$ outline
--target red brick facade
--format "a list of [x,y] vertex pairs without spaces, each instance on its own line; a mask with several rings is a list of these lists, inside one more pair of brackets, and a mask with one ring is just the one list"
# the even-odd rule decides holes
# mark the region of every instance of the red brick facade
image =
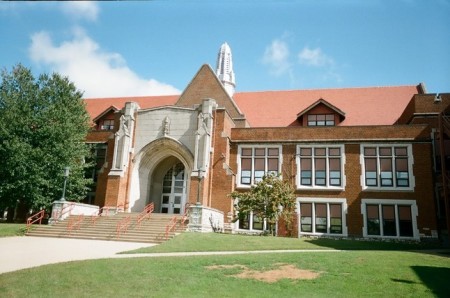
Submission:
[[[432,129],[437,129],[437,117],[424,118],[422,113],[418,114],[417,108],[435,113],[436,105],[428,102],[435,97],[423,95],[411,96],[411,101],[404,105],[404,114],[398,114],[396,124],[346,126],[345,110],[334,110],[320,104],[308,112],[313,114],[336,113],[334,126],[309,127],[305,116],[300,124],[284,127],[250,127],[245,116],[230,96],[226,92],[208,66],[203,66],[189,85],[176,102],[174,107],[187,108],[194,113],[205,98],[213,98],[217,105],[212,115],[211,148],[209,156],[209,167],[198,188],[199,178],[195,175],[196,169],[190,169],[186,202],[195,204],[199,198],[201,205],[223,211],[226,223],[233,212],[233,204],[229,194],[236,189],[240,191],[248,191],[249,187],[243,187],[238,180],[241,174],[240,148],[256,146],[277,146],[281,148],[279,173],[294,186],[298,205],[303,202],[322,205],[327,204],[329,210],[336,201],[342,207],[341,226],[342,232],[334,235],[329,232],[319,232],[303,233],[300,224],[303,216],[298,209],[294,217],[294,236],[307,235],[329,236],[370,237],[369,222],[368,205],[384,211],[395,205],[395,223],[397,227],[397,236],[388,235],[388,225],[381,229],[390,238],[415,238],[437,236],[438,224],[436,219],[435,176]],[[363,185],[365,180],[364,160],[362,147],[375,147],[408,148],[408,161],[412,171],[406,173],[410,187],[369,188]],[[88,137],[87,142],[107,144],[107,162],[102,172],[98,175],[95,204],[102,206],[123,206],[127,210],[133,186],[131,182],[140,171],[134,171],[136,152],[130,154],[129,163],[122,176],[110,174],[114,152],[114,133],[105,131],[93,131]],[[300,188],[298,146],[339,146],[342,150],[342,187],[333,188],[321,187]],[[410,214],[406,216],[406,229],[404,227],[402,201],[409,207]],[[116,112],[115,133],[122,112]],[[231,224],[232,230],[243,232],[237,224]],[[285,234],[284,225],[279,224],[279,235]],[[408,230],[405,237],[399,234],[399,228]],[[330,226],[331,211],[328,211],[327,225]],[[439,106],[449,105],[446,98]],[[140,137],[133,131],[133,141]],[[387,222],[389,218],[379,216],[380,220]],[[391,174],[398,175],[402,174],[391,170]],[[136,124],[141,120],[136,114]],[[397,161],[393,156],[391,166]],[[191,152],[195,160],[197,153]],[[414,230],[410,233],[408,224]],[[149,182],[149,188],[154,186]],[[384,237],[381,231],[379,237]]]

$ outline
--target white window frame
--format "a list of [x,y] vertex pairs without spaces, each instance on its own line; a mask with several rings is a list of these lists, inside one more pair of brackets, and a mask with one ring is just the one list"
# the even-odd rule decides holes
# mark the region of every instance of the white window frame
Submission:
[[[296,150],[296,163],[297,167],[296,176],[296,188],[300,190],[305,190],[309,189],[314,190],[344,190],[346,185],[345,166],[346,161],[345,154],[345,144],[307,144],[309,145],[298,144]],[[311,174],[312,183],[310,186],[301,184],[301,162],[300,149],[303,148],[311,148],[313,153],[315,148],[326,148],[326,169],[327,177],[325,186],[319,185],[315,185],[314,166],[314,154],[311,156],[312,160],[312,176]],[[341,159],[341,186],[334,186],[329,184],[329,162],[328,149],[331,148],[339,148],[341,153],[340,157]]]
[[[249,229],[242,229],[238,226],[240,226],[240,222],[238,219],[235,223],[235,227],[234,230],[240,232],[254,233],[257,234],[262,233],[267,230],[267,220],[263,218],[261,218],[263,221],[263,229],[261,230],[257,229],[253,229],[253,211],[250,211],[249,218]],[[276,225],[276,229],[277,231],[277,227]]]
[[[396,239],[411,239],[420,240],[419,229],[418,231],[417,222],[418,210],[417,205],[415,200],[401,200],[379,199],[361,199],[361,212],[363,216],[363,237],[368,238],[373,238]],[[396,225],[396,230],[397,236],[384,236],[383,226],[382,221],[381,213],[379,210],[380,222],[380,235],[368,235],[367,228],[367,218],[366,209],[367,205],[378,205],[381,210],[381,205],[394,205]],[[413,237],[400,236],[398,208],[399,205],[409,205],[411,208],[411,217],[412,221]]]
[[[278,174],[281,174],[283,153],[282,155],[282,145],[277,145],[261,144],[259,145],[238,145],[237,161],[238,165],[238,169],[236,177],[236,184],[238,188],[251,188],[252,185],[255,185],[253,174],[254,170],[254,161],[255,157],[252,153],[252,169],[251,184],[242,184],[241,181],[242,168],[241,165],[241,155],[242,149],[252,149],[252,152],[256,148],[275,149],[279,149],[278,160]],[[265,155],[265,169],[269,168],[268,167],[267,160],[269,156]],[[264,173],[267,174],[267,172]]]
[[[303,235],[329,236],[342,237],[348,237],[348,229],[346,220],[347,210],[348,209],[347,202],[346,198],[313,198],[297,197],[296,207],[297,219],[298,233],[298,237],[301,237]],[[301,232],[301,214],[300,203],[319,203],[327,205],[327,233],[318,233],[315,232],[315,204],[312,205],[312,232]],[[330,209],[329,204],[341,204],[342,206],[341,210],[342,214],[342,234],[328,233],[330,230]]]
[[[388,191],[413,191],[415,187],[415,179],[413,169],[414,161],[414,157],[411,144],[404,144],[400,143],[392,144],[380,144],[364,143],[360,145],[360,160],[361,170],[362,170],[360,183],[363,190]],[[395,173],[396,175],[395,162],[395,154],[394,152],[396,147],[406,147],[407,149],[408,164],[409,186],[405,187],[399,186],[396,185],[396,180]],[[382,147],[388,147],[392,148],[392,158],[394,162],[392,166],[393,176],[393,186],[387,187],[381,186],[380,169],[380,161],[379,148]],[[367,186],[365,174],[366,174],[364,154],[364,147],[376,147],[377,153],[377,186]]]

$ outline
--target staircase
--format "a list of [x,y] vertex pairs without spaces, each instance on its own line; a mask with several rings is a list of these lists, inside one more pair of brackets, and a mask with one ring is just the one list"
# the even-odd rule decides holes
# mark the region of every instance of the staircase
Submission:
[[[149,218],[144,219],[138,226],[137,220],[139,213],[119,213],[114,215],[96,217],[95,223],[91,217],[85,217],[77,229],[73,229],[69,232],[68,224],[78,216],[73,215],[62,221],[52,225],[36,225],[26,234],[27,236],[48,237],[102,240],[134,242],[151,243],[161,243],[175,236],[175,234],[185,230],[187,226],[182,227],[179,223],[174,231],[169,232],[166,239],[166,227],[175,215],[152,213]],[[122,231],[118,237],[116,230],[118,223],[123,221],[126,217],[130,217],[130,223],[126,231]]]

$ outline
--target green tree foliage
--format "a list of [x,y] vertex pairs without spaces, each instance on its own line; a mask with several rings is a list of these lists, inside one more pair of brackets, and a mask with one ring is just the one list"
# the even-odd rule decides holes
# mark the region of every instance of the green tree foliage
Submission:
[[88,186],[91,181],[84,178],[85,169],[88,165],[84,162],[84,158],[90,153],[85,143],[85,138],[89,129],[89,117],[86,111],[81,92],[67,78],[55,73],[51,75],[43,74],[36,79],[32,74],[30,70],[21,65],[16,65],[9,73],[6,69],[1,72],[0,93],[0,210],[6,207],[14,208],[17,203],[35,210],[43,208],[48,209],[54,200],[61,198],[64,178],[63,169],[67,166],[71,167],[67,186],[66,199],[78,201],[84,198]]
[[273,175],[265,175],[263,179],[254,186],[247,192],[241,192],[235,191],[230,194],[230,196],[234,201],[234,206],[235,214],[234,219],[236,222],[239,218],[239,214],[246,214],[253,210],[253,215],[255,215],[266,220],[271,233],[273,234],[276,222],[281,218],[286,225],[286,229],[289,234],[292,230],[292,224],[293,214],[295,210],[295,201],[294,190],[288,182],[281,179],[281,177]]

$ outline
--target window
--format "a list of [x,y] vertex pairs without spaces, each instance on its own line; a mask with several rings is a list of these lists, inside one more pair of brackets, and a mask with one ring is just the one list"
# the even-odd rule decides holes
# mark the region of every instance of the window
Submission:
[[364,230],[364,237],[379,237],[398,238],[402,237],[409,238],[419,238],[414,232],[417,230],[415,218],[417,215],[417,209],[415,201],[409,200],[388,200],[366,199],[362,199],[362,211],[365,223]]
[[375,146],[371,145],[363,146],[362,144],[363,165],[364,171],[364,186],[367,188],[412,188],[411,165],[412,167],[411,149],[411,145],[397,146],[391,146],[387,145]]
[[114,126],[114,120],[110,119],[106,119],[102,121],[101,130],[113,130]]
[[298,165],[298,179],[297,183],[299,188],[343,188],[343,153],[344,149],[343,146],[332,146],[328,147],[318,146],[306,146],[300,145],[297,149]]
[[341,235],[347,235],[347,230],[345,222],[345,216],[346,204],[345,199],[323,199],[319,198],[315,199],[307,198],[299,198],[299,230],[299,234],[318,234]]
[[334,126],[335,124],[335,115],[333,114],[309,114],[311,115],[307,115],[307,122],[308,126]]
[[246,213],[239,213],[238,220],[238,228],[241,230],[246,230],[258,232],[262,232],[262,231],[267,229],[267,225],[266,221],[262,218],[258,216],[253,214],[253,212],[250,212]]
[[279,174],[281,165],[281,146],[275,147],[240,147],[239,150],[240,170],[238,171],[240,175],[238,182],[242,185],[251,185],[261,181],[264,175],[268,174],[272,174],[276,175]]

